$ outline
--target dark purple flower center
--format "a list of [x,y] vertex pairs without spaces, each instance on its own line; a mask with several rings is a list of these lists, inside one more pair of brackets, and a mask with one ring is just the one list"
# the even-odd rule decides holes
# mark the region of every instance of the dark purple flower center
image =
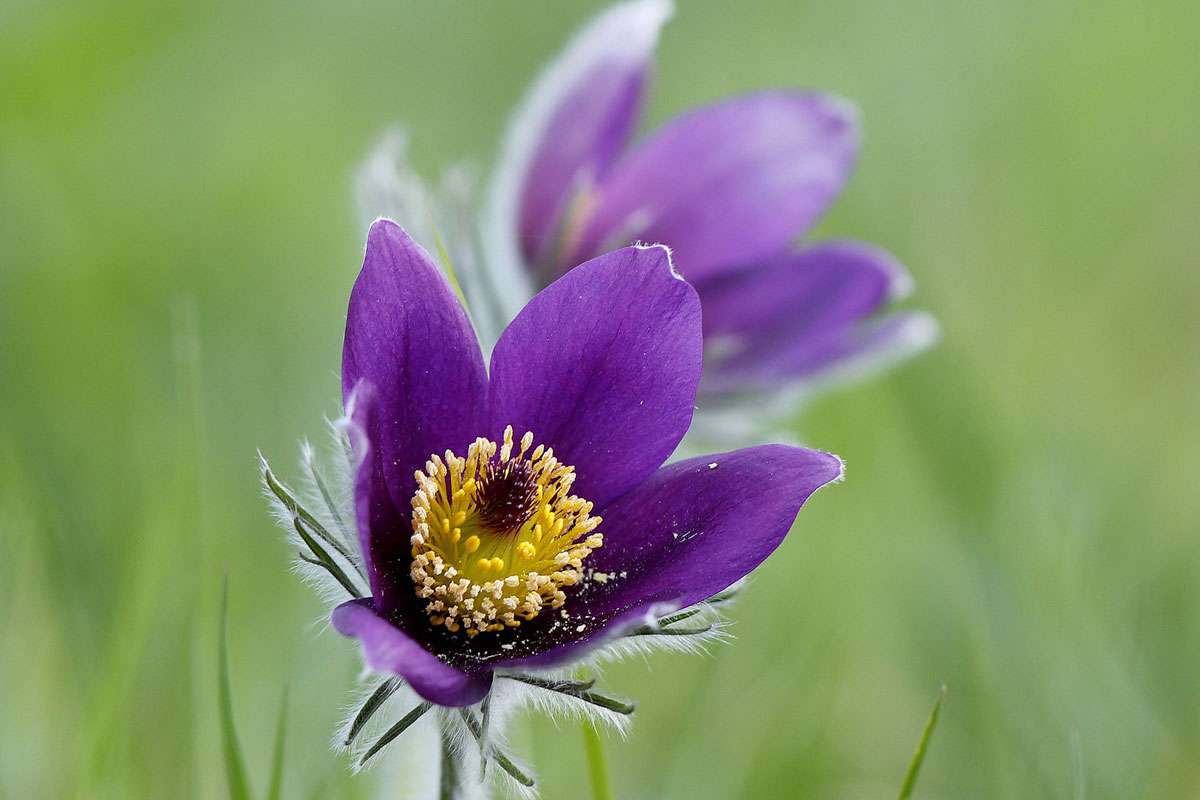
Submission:
[[523,460],[512,460],[505,462],[490,462],[486,465],[478,482],[475,496],[476,512],[480,523],[496,533],[512,533],[530,519],[536,510],[537,485],[530,462]]

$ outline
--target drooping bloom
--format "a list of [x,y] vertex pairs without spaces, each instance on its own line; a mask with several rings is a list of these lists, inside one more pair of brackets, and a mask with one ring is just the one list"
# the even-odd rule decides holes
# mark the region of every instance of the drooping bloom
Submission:
[[752,393],[789,388],[793,394],[889,363],[924,349],[936,338],[936,325],[927,314],[885,309],[911,289],[912,281],[896,259],[876,247],[853,241],[825,241],[797,247],[794,243],[814,226],[846,184],[859,150],[858,115],[850,102],[811,91],[773,90],[727,99],[683,114],[632,145],[659,31],[671,12],[670,0],[636,0],[606,10],[578,35],[542,75],[515,116],[503,148],[484,217],[485,261],[510,312],[523,293],[502,290],[515,286],[534,292],[599,253],[638,241],[661,242],[671,247],[677,268],[696,289],[704,309],[705,373],[701,388],[703,409]]
[[485,700],[496,677],[558,667],[665,612],[701,602],[741,579],[779,545],[811,492],[841,476],[841,461],[828,453],[782,445],[762,445],[662,466],[689,428],[701,368],[702,324],[696,291],[674,273],[666,247],[628,247],[590,260],[545,287],[518,313],[494,346],[488,369],[469,318],[430,256],[395,224],[381,219],[369,233],[363,268],[351,294],[344,347],[343,388],[356,467],[353,490],[359,542],[371,596],[344,603],[333,612],[334,628],[359,640],[371,669],[401,676],[423,699],[442,706],[467,706]]

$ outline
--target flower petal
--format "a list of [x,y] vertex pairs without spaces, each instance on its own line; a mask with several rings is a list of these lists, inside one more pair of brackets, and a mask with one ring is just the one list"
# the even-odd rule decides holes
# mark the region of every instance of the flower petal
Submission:
[[354,489],[355,511],[359,543],[372,594],[383,607],[392,608],[413,594],[405,573],[396,574],[380,567],[405,556],[408,549],[409,523],[405,516],[397,512],[390,496],[378,449],[371,444],[378,439],[381,419],[375,387],[365,380],[359,382],[346,402],[347,428],[354,465]]
[[694,284],[701,298],[706,339],[717,336],[752,336],[790,323],[791,333],[803,335],[856,321],[873,313],[890,300],[908,292],[912,281],[901,264],[887,252],[868,245],[850,241],[830,241],[779,255],[754,266]]
[[889,302],[910,292],[913,282],[903,267],[887,252],[858,242],[832,241],[778,256],[761,265],[702,282],[698,287],[704,310],[707,361],[703,390],[708,393],[749,391],[824,375],[832,370],[859,370],[887,355],[893,359],[916,352],[931,343],[937,329],[925,314],[902,313],[889,317],[874,316]]
[[700,306],[694,290],[674,273],[666,247],[630,247],[600,257],[573,270],[537,295],[504,331],[492,355],[490,430],[496,436],[510,423],[518,437],[531,430],[538,442],[553,448],[558,458],[576,468],[577,479],[572,492],[599,505],[625,492],[651,474],[675,448],[690,424],[701,365]]
[[468,317],[427,252],[393,222],[380,219],[370,228],[363,267],[350,296],[343,354],[343,392],[346,399],[361,379],[373,385],[379,407],[379,424],[370,432],[394,506],[406,509],[415,489],[413,474],[433,454],[452,449],[460,453],[480,432],[486,400],[486,376],[480,349]]
[[342,604],[334,610],[331,620],[334,628],[344,635],[359,639],[363,648],[365,662],[373,670],[397,674],[404,678],[420,696],[429,701],[444,706],[466,706],[481,701],[491,688],[492,672],[484,671],[468,674],[445,663],[375,611],[371,599],[359,599]]
[[858,150],[857,112],[849,102],[824,94],[789,91],[771,91],[735,98],[698,109],[673,120],[623,158],[600,184],[588,219],[569,262],[577,263],[590,254],[634,240],[659,241],[672,247],[677,265],[689,280],[695,281],[779,251],[812,226],[839,193],[851,171]]
[[582,187],[600,179],[635,127],[645,88],[649,66],[661,27],[673,12],[670,0],[636,0],[612,7],[593,19],[543,72],[515,114],[501,152],[489,208],[497,236],[508,239],[526,263],[537,264],[552,245],[570,197]]
[[842,477],[842,460],[828,453],[783,445],[764,445],[716,455],[698,457],[665,466],[639,486],[601,510],[604,545],[592,554],[587,566],[610,576],[604,583],[593,579],[567,600],[568,620],[544,640],[551,645],[522,659],[521,663],[548,666],[579,656],[578,648],[595,647],[643,619],[652,609],[684,607],[709,598],[749,574],[783,541],[804,502],[817,489]]
[[928,312],[898,312],[866,321],[821,338],[795,342],[792,346],[770,351],[762,350],[745,354],[735,366],[729,364],[711,371],[704,390],[710,393],[734,393],[772,388],[782,382],[797,383],[803,394],[810,394],[869,377],[924,351],[936,343],[940,333],[938,322]]

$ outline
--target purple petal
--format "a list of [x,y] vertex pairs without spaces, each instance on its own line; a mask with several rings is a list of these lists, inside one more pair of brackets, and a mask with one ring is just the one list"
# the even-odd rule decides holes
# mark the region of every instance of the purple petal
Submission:
[[688,280],[697,281],[779,251],[813,225],[844,186],[855,160],[859,140],[856,110],[845,100],[814,93],[775,91],[740,97],[705,107],[676,118],[622,159],[601,182],[594,205],[566,268],[595,252],[635,240],[663,242],[672,248],[677,263]]
[[332,615],[332,624],[341,634],[359,639],[363,648],[365,662],[373,670],[397,674],[404,678],[423,699],[444,706],[466,706],[481,701],[491,688],[492,672],[486,671],[468,674],[443,662],[374,610],[371,599],[359,599],[337,606]]
[[897,312],[806,341],[795,341],[791,346],[751,351],[733,361],[726,362],[707,374],[704,389],[710,393],[735,393],[771,388],[783,382],[800,382],[808,388],[825,388],[829,385],[850,382],[875,374],[897,363],[924,351],[935,343],[939,335],[939,327],[935,319],[925,312]]
[[842,477],[842,462],[836,455],[783,445],[765,445],[673,463],[657,471],[651,478],[601,511],[604,545],[590,556],[589,568],[614,575],[604,582],[591,580],[564,607],[571,617],[560,627],[552,647],[524,659],[522,663],[549,666],[578,656],[579,648],[596,646],[643,619],[651,610],[688,606],[712,596],[749,574],[783,541],[804,502],[817,489]]
[[891,255],[880,249],[855,242],[834,240],[776,256],[758,265],[694,284],[701,298],[706,338],[717,336],[753,335],[789,322],[793,333],[822,330],[856,321],[873,313],[890,300],[908,291],[911,281],[906,271]]
[[553,448],[559,458],[577,469],[573,492],[599,505],[633,487],[654,471],[675,448],[690,424],[702,357],[700,305],[693,289],[673,272],[667,249],[658,246],[621,249],[580,266],[538,294],[506,329],[492,354],[490,431],[495,436],[511,423],[518,437],[531,430],[537,442]]
[[450,449],[460,452],[480,433],[486,399],[486,375],[478,342],[466,314],[429,255],[395,223],[381,219],[370,228],[363,267],[351,293],[343,353],[343,392],[346,399],[361,380],[373,385],[379,409],[377,425],[369,432],[394,506],[406,509],[416,488],[412,473],[422,467],[431,454]]
[[359,542],[372,594],[383,608],[393,609],[406,602],[413,594],[405,571],[388,570],[382,567],[408,557],[409,522],[406,516],[397,512],[390,495],[378,449],[372,446],[379,434],[381,418],[375,387],[362,380],[347,401],[348,430],[355,466],[354,490],[355,510]]
[[516,226],[521,254],[528,264],[537,264],[551,250],[572,196],[600,179],[624,145],[636,124],[659,31],[673,10],[666,0],[639,0],[618,5],[600,14],[574,37],[562,53],[546,68],[514,116],[501,156],[492,201],[493,210],[507,219],[503,226]]
[[910,353],[928,344],[935,329],[926,315],[906,313],[884,318],[875,316],[885,305],[911,290],[911,277],[891,255],[877,248],[854,242],[828,242],[773,258],[762,265],[704,281],[698,287],[704,309],[707,363],[703,388],[707,393],[760,389],[788,381],[811,378],[835,369],[862,368],[867,362]]

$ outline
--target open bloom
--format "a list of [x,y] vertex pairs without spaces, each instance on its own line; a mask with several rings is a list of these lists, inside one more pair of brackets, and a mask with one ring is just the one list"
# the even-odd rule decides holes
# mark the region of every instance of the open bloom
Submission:
[[660,613],[704,601],[745,576],[779,545],[811,492],[842,475],[841,460],[827,453],[783,445],[765,445],[663,465],[689,427],[701,369],[702,325],[697,292],[675,274],[666,247],[629,247],[592,259],[545,287],[521,310],[498,339],[486,370],[474,327],[429,255],[394,223],[381,219],[370,228],[363,268],[351,294],[344,347],[343,389],[355,461],[354,496],[359,542],[371,596],[344,603],[332,613],[336,629],[361,641],[368,666],[401,676],[427,701],[444,706],[470,706],[486,697],[497,674],[560,667]]
[[[638,241],[667,243],[682,274],[696,289],[704,309],[705,362],[704,406],[748,392],[813,386],[879,366],[923,349],[937,336],[930,316],[912,312],[884,313],[889,304],[909,292],[913,283],[896,259],[876,247],[853,241],[816,242],[796,249],[794,242],[813,227],[847,183],[859,149],[858,115],[850,102],[811,91],[772,90],[729,99],[684,113],[632,146],[628,143],[638,123],[659,30],[672,11],[668,0],[636,0],[608,9],[579,34],[542,75],[515,116],[501,155],[485,217],[485,249],[496,286],[536,290],[601,252]],[[521,291],[503,293],[509,305],[520,300]]]

